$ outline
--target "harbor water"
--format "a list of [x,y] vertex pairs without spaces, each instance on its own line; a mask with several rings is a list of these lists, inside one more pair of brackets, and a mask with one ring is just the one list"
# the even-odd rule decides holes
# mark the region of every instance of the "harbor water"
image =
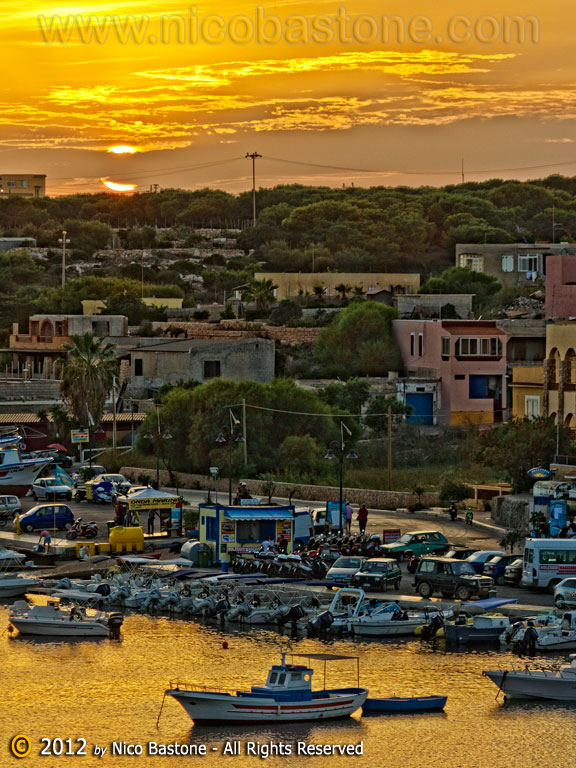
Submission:
[[[445,694],[449,699],[443,714],[375,716],[324,723],[274,726],[195,727],[179,705],[167,696],[157,728],[163,693],[171,679],[192,682],[210,687],[241,688],[263,683],[268,670],[288,644],[288,637],[269,630],[231,631],[183,620],[133,615],[125,618],[120,642],[100,641],[29,640],[2,633],[0,659],[2,689],[0,766],[16,763],[6,746],[13,735],[25,734],[32,740],[32,752],[20,763],[36,767],[167,765],[240,766],[280,766],[293,759],[297,743],[363,745],[363,756],[298,756],[298,765],[338,767],[360,765],[424,768],[559,768],[576,749],[576,707],[543,703],[502,703],[502,695],[496,700],[497,688],[481,674],[482,670],[520,663],[517,657],[495,651],[450,652],[443,646],[433,647],[416,640],[355,642],[347,640],[324,641],[305,639],[291,642],[293,652],[361,654],[361,684],[369,688],[371,696]],[[41,738],[86,739],[86,756],[38,756]],[[205,757],[146,755],[147,743],[207,745]],[[327,664],[327,687],[355,686],[356,666],[354,661],[340,661]],[[112,742],[144,746],[143,756],[94,756],[93,745],[110,746]],[[253,750],[266,753],[270,744],[292,744],[292,756],[246,754],[246,744],[255,743]],[[222,755],[224,742],[241,742],[241,755]],[[313,661],[315,687],[323,687],[323,663]],[[8,625],[8,606],[0,606],[0,628]]]

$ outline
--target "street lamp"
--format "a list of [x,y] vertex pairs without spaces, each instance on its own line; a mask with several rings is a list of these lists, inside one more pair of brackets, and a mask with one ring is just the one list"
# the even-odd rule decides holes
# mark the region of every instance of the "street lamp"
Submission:
[[167,429],[163,434],[161,430],[159,409],[157,405],[156,409],[157,421],[157,430],[155,435],[149,432],[144,435],[144,439],[151,440],[155,438],[156,468],[156,481],[157,489],[160,489],[160,453],[164,440],[169,440],[173,437]]
[[231,408],[229,409],[230,425],[222,429],[214,441],[220,445],[228,444],[228,469],[229,491],[229,505],[232,505],[232,455],[235,444],[244,443],[244,437],[241,432],[237,432],[237,427],[240,426],[240,421],[234,415]]
[[66,279],[66,272],[65,274],[66,266],[66,246],[70,244],[71,240],[66,238],[67,232],[66,230],[62,230],[62,237],[58,239],[58,243],[62,245],[62,256],[61,279],[61,286],[64,287]]
[[358,456],[352,448],[345,457],[346,442],[344,438],[344,432],[351,437],[352,433],[342,421],[340,423],[340,441],[333,441],[330,445],[324,458],[328,460],[338,460],[339,468],[339,523],[340,535],[343,531],[343,515],[342,511],[343,501],[343,477],[344,457],[348,460],[356,460]]

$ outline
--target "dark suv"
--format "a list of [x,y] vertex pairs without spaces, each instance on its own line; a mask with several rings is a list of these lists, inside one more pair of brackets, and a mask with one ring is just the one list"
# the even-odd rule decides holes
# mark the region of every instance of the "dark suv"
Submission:
[[491,578],[477,575],[469,563],[454,558],[440,557],[428,557],[422,559],[415,574],[414,586],[422,597],[427,598],[436,592],[440,592],[443,597],[450,598],[454,597],[464,601],[473,598],[487,598],[494,584]]

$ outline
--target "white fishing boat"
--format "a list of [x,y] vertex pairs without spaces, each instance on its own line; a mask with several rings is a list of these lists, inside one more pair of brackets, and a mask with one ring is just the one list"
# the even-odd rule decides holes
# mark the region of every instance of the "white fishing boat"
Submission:
[[0,599],[16,597],[22,596],[29,590],[38,584],[37,579],[24,577],[17,573],[8,572],[6,568],[16,567],[22,564],[25,559],[25,555],[5,548],[0,548]]
[[[549,615],[539,620],[537,616],[530,621],[537,633],[535,648],[539,651],[559,651],[576,650],[576,611],[565,611],[561,617],[554,615]],[[503,644],[522,650],[524,643],[524,635],[528,625],[526,620],[515,623],[502,639]]]
[[576,654],[571,654],[571,664],[561,666],[559,669],[540,667],[518,669],[486,671],[482,672],[509,698],[547,699],[557,701],[576,702]]
[[0,437],[0,494],[11,494],[21,497],[26,495],[42,469],[52,462],[51,458],[22,459],[20,452],[21,437],[17,435],[5,435]]
[[[357,664],[357,687],[329,689],[312,691],[312,667],[286,663],[286,654],[282,653],[281,664],[272,666],[264,686],[254,686],[248,691],[229,691],[173,682],[165,693],[178,701],[196,724],[209,724],[259,722],[291,722],[334,719],[348,717],[363,705],[368,695],[368,690],[359,686],[359,657],[328,654],[297,654],[293,655],[326,662],[332,660],[355,659]],[[323,672],[326,680],[326,665]]]
[[401,609],[395,602],[384,606],[370,614],[361,615],[351,619],[350,624],[351,629],[355,635],[364,636],[398,636],[414,634],[417,628],[425,625],[430,619],[430,614],[424,611],[410,612]]
[[89,616],[84,608],[75,607],[65,608],[61,607],[58,601],[50,600],[47,605],[30,605],[24,601],[18,601],[13,605],[9,618],[10,624],[22,635],[31,635],[49,637],[105,637],[117,635],[123,620],[122,614],[109,614],[97,612]]

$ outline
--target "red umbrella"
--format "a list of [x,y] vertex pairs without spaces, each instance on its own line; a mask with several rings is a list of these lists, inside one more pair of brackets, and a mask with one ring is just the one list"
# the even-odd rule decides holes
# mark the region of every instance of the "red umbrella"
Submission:
[[65,446],[61,444],[57,443],[54,443],[47,446],[48,449],[63,451],[67,450]]

